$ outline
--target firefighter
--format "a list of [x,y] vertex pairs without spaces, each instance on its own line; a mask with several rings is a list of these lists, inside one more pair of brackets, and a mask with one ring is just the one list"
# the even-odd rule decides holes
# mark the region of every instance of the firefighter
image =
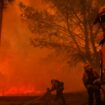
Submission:
[[56,92],[56,96],[55,100],[61,100],[61,105],[65,105],[65,101],[63,93],[64,87],[64,83],[61,81],[53,79],[52,81],[51,79],[51,83],[52,87],[51,86],[50,92],[55,91]]
[[94,100],[96,100],[96,105],[103,105],[101,99],[101,95],[100,91],[101,87],[100,77],[99,76],[95,71],[96,70],[92,70],[94,69],[88,64],[84,66],[84,70],[83,79],[84,87],[85,85],[88,95],[88,105],[93,105],[94,104]]
[[100,40],[99,45],[102,45],[103,46],[105,42],[105,5],[103,6],[99,9],[99,12],[96,18],[95,19],[94,24],[98,24],[97,23],[99,24],[101,29],[102,29],[103,33],[103,37],[101,41]]

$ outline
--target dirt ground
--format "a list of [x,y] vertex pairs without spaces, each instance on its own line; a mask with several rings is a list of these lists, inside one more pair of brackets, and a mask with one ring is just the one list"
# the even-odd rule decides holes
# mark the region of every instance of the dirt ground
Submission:
[[[35,100],[39,98],[35,96],[4,96],[2,97],[1,95],[0,100],[0,105],[45,105],[44,100],[40,100],[40,99],[37,101]],[[66,103],[68,105],[86,105],[87,101],[87,97],[85,92],[80,92],[82,93],[65,93],[65,97]]]
[[[44,98],[39,98],[42,96],[1,96],[0,99],[0,105],[47,105],[49,104],[46,104]],[[82,92],[78,93],[66,93],[64,94],[66,102],[66,105],[87,105],[87,93],[85,92]],[[59,105],[55,102],[54,104],[50,104],[53,105]]]

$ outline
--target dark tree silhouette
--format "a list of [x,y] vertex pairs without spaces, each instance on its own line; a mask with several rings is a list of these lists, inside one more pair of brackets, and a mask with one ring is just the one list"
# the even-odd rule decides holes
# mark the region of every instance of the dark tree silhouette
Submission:
[[96,42],[98,42],[96,38],[97,36],[100,32],[100,30],[95,27],[93,27],[93,23],[98,11],[99,7],[103,4],[105,3],[105,1],[103,0],[57,0],[45,0],[49,5],[48,9],[47,9],[43,11],[38,11],[31,7],[20,3],[20,7],[22,12],[22,16],[23,20],[27,23],[29,28],[32,33],[35,33],[34,39],[32,39],[32,44],[36,47],[41,47],[54,48],[59,55],[60,57],[60,53],[63,59],[64,57],[66,61],[75,64],[79,62],[89,62],[93,65],[97,67],[99,67],[100,63],[100,59],[99,54],[97,49],[98,43]]
[[13,2],[15,0],[0,0],[0,42],[1,44],[1,39],[2,27],[3,14],[4,9],[6,8],[8,4]]

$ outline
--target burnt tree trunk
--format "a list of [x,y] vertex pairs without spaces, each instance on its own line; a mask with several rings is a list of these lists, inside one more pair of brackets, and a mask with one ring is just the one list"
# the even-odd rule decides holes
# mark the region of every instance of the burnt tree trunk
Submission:
[[4,0],[0,0],[0,45],[1,43],[1,38],[2,30],[2,26],[3,14],[3,10],[4,4]]

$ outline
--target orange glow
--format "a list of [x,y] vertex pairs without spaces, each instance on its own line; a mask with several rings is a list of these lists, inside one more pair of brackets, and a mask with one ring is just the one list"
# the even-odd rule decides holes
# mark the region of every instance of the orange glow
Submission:
[[[2,39],[1,47],[0,52],[0,95],[29,95],[45,93],[43,92],[47,89],[45,88],[51,87],[50,81],[53,77],[54,78],[64,81],[65,85],[65,91],[69,91],[71,92],[80,91],[84,89],[81,79],[82,74],[82,70],[79,71],[76,67],[77,71],[70,68],[69,69],[65,66],[64,62],[59,62],[54,59],[50,60],[44,59],[50,54],[48,53],[52,52],[47,49],[45,49],[35,48],[30,45],[29,40],[32,35],[26,26],[26,24],[22,23],[19,12],[18,3],[19,1],[23,1],[27,4],[31,5],[36,8],[41,10],[42,9],[49,8],[43,3],[41,2],[44,0],[16,0],[16,3],[12,4],[12,6],[10,6],[5,10],[3,20]],[[53,16],[54,12],[50,9],[47,11],[50,12]]]
[[23,86],[17,87],[18,86],[9,88],[8,89],[1,92],[0,91],[0,95],[4,96],[9,95],[9,96],[12,95],[38,95],[42,93],[41,91],[34,89],[36,88],[30,87],[23,87],[25,86],[21,87]]

